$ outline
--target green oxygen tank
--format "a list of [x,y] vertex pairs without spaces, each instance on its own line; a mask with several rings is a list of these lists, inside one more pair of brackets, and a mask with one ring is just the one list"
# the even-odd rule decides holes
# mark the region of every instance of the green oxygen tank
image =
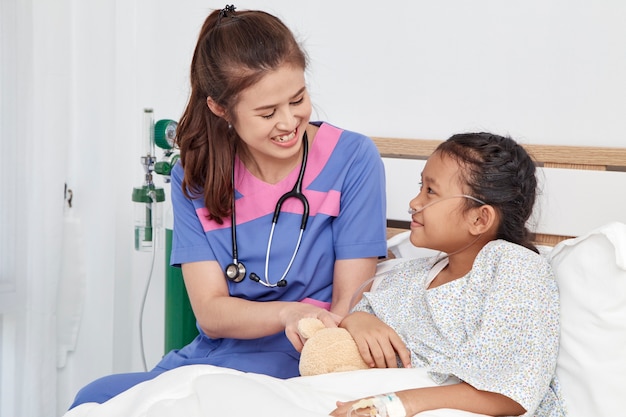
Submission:
[[173,215],[170,202],[165,211],[165,273],[165,323],[164,340],[165,344],[164,349],[166,353],[174,349],[180,349],[194,339],[198,334],[195,318],[184,283],[181,268],[170,266],[170,261],[172,245],[173,227]]

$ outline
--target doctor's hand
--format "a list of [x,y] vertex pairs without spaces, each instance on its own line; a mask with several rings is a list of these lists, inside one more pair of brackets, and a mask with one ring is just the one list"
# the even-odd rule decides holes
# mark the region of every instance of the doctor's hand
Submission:
[[405,344],[399,336],[394,330],[379,319],[375,315],[364,312],[354,312],[345,317],[339,326],[346,329],[353,336],[363,360],[371,367],[384,368],[398,368],[398,363],[397,358],[399,358],[403,367],[407,368],[411,367],[410,353]]
[[298,352],[301,352],[304,345],[304,341],[300,336],[298,332],[298,323],[301,319],[306,317],[319,319],[327,327],[337,327],[342,317],[326,310],[303,302],[286,302],[284,307],[281,311],[279,315],[281,321],[284,325],[287,338]]

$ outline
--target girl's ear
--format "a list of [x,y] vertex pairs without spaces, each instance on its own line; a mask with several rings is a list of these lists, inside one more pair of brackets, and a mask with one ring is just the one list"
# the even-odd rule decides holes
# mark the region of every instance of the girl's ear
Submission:
[[207,105],[211,112],[215,114],[217,116],[221,118],[224,118],[226,114],[226,111],[223,106],[220,105],[211,98],[213,97],[207,97]]
[[469,230],[472,235],[481,235],[490,232],[491,230],[496,231],[499,223],[499,219],[497,211],[490,205],[483,205],[472,211],[469,218],[470,220],[470,225]]

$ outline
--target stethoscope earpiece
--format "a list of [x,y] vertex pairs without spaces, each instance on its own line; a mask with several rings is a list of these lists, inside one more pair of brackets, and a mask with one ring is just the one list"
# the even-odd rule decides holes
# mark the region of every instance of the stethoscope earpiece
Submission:
[[278,287],[284,287],[287,285],[287,281],[284,279],[279,280],[279,281],[274,284],[271,284],[266,282],[262,280],[261,279],[256,273],[252,272],[249,276],[251,280],[261,284],[269,288]]
[[244,279],[246,274],[246,270],[245,266],[241,263],[230,263],[226,268],[225,272],[228,279],[236,283],[240,282]]

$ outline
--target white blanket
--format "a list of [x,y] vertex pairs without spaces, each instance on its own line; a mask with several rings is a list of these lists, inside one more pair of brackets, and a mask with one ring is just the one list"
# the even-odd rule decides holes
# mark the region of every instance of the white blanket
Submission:
[[[162,374],[153,380],[142,383],[134,387],[103,404],[83,404],[67,412],[64,417],[109,417],[113,416],[136,417],[154,417],[179,416],[191,417],[224,416],[233,417],[253,416],[257,417],[282,416],[315,417],[326,416],[334,409],[336,400],[350,400],[409,388],[434,386],[425,369],[373,369],[294,378],[286,380],[206,365],[193,365],[175,369]],[[480,415],[456,410],[443,409],[418,414],[420,416],[443,417],[476,417]]]

